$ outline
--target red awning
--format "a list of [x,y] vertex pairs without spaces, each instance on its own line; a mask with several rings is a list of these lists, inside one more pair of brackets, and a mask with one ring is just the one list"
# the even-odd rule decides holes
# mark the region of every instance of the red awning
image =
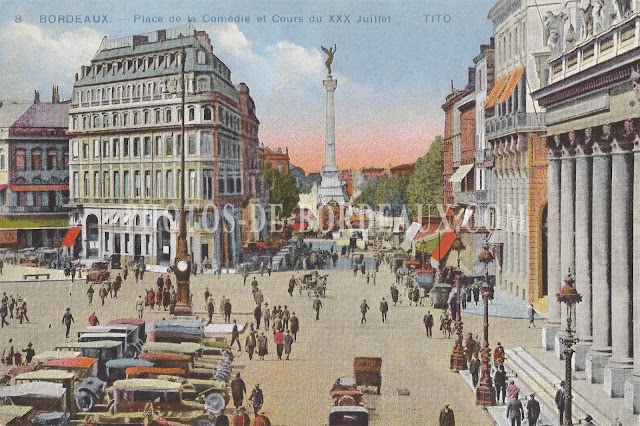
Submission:
[[6,184],[0,184],[0,191],[5,189],[8,185]]
[[457,234],[453,231],[447,231],[443,236],[439,244],[436,248],[432,254],[431,258],[434,260],[439,262],[446,255],[452,244]]
[[14,191],[60,191],[69,190],[69,184],[60,184],[58,185],[12,185],[11,188]]
[[61,244],[61,247],[73,247],[75,240],[80,232],[82,228],[80,227],[73,227],[68,230],[68,231],[63,240]]

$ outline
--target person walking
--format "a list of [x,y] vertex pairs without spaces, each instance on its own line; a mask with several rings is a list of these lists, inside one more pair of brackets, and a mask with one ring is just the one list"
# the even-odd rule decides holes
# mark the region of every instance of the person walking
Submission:
[[123,278],[125,280],[127,279],[129,271],[128,268],[127,264],[125,263],[124,267]]
[[88,305],[91,306],[92,304],[92,302],[95,291],[92,284],[90,284],[88,289],[87,291]]
[[368,312],[369,308],[365,298],[361,304],[360,307],[361,315],[361,324],[367,323],[366,322],[366,313]]
[[208,321],[207,325],[212,323],[212,317],[214,313],[215,309],[215,304],[213,299],[214,298],[210,296],[206,304],[208,317]]
[[266,332],[269,328],[271,316],[271,312],[268,306],[268,303],[265,303],[265,308],[263,313],[264,327],[264,328]]
[[276,345],[276,349],[278,358],[281,361],[284,347],[284,336],[281,330],[279,329],[275,331],[274,336],[274,341]]
[[282,329],[286,330],[287,329],[289,328],[290,314],[287,305],[284,305],[284,308],[282,312]]
[[258,350],[258,354],[260,358],[260,360],[264,360],[264,356],[268,354],[268,341],[263,331],[258,338],[257,341]]
[[262,407],[264,403],[264,396],[262,391],[259,386],[259,384],[256,384],[249,399],[251,402],[252,400],[252,405],[254,409],[254,416],[258,416],[259,412]]
[[66,329],[65,338],[69,338],[70,330],[71,325],[74,320],[72,313],[71,315],[71,310],[68,306],[68,308],[66,308],[66,312],[63,316],[62,320],[62,324],[65,325]]
[[9,323],[5,320],[8,314],[8,310],[7,301],[6,297],[3,297],[0,307],[1,328],[3,328],[5,324],[9,327]]
[[229,299],[226,299],[226,301],[224,307],[224,321],[225,323],[229,323],[232,310],[232,306]]
[[292,344],[294,343],[294,339],[291,335],[289,330],[286,330],[286,333],[283,340],[284,344],[284,353],[286,354],[286,358],[284,359],[288,360],[290,359],[290,355],[292,348]]
[[502,364],[500,364],[497,370],[494,375],[494,381],[496,401],[497,403],[501,398],[503,404],[505,403],[506,385],[506,373]]
[[174,313],[177,302],[177,294],[174,288],[171,288],[170,292],[169,305],[169,311],[170,315],[173,315]]
[[533,306],[533,304],[531,304],[529,308],[529,323],[528,328],[531,328],[532,325],[534,329],[535,327],[535,322],[534,324],[535,318],[535,310]]
[[374,270],[371,272],[371,276],[372,284],[374,287],[376,284],[376,270]]
[[380,309],[383,323],[386,322],[387,314],[388,308],[389,310],[388,304],[383,296],[381,303],[380,304]]
[[26,364],[31,364],[32,359],[35,355],[35,351],[31,342],[29,342],[26,349],[23,349],[22,352],[25,352],[25,356]]
[[119,272],[115,279],[113,285],[113,297],[116,298],[117,298],[117,294],[120,290],[122,286],[122,278]]
[[432,329],[434,324],[434,320],[432,315],[429,310],[423,318],[423,322],[425,326],[426,330],[426,333],[428,338],[432,338]]
[[204,296],[205,306],[207,306],[209,301],[209,299],[212,295],[208,287],[205,288]]
[[288,290],[289,295],[290,293],[290,297],[292,297],[296,282],[294,275],[292,275],[289,281]]
[[395,285],[392,285],[390,289],[392,300],[394,304],[395,307],[397,303],[399,296],[399,291]]
[[471,288],[471,290],[473,294],[473,298],[475,305],[477,305],[479,301],[480,295],[480,288],[476,279],[473,284]]
[[105,299],[107,295],[107,290],[105,286],[103,285],[102,285],[99,291],[99,296],[101,299],[101,306],[104,306],[105,302]]
[[439,426],[455,426],[455,418],[453,410],[450,408],[448,404],[446,404],[444,408],[441,411],[439,417]]
[[319,314],[320,310],[322,307],[322,303],[319,297],[317,295],[316,298],[313,303],[313,308],[316,312],[316,316],[315,319],[318,320],[319,320]]
[[295,312],[292,312],[292,315],[290,319],[290,329],[293,336],[294,342],[297,341],[297,334],[299,331],[299,322],[298,318],[295,314]]
[[564,424],[564,391],[565,381],[561,381],[558,389],[555,395],[555,404],[558,410],[559,416],[559,424],[562,425]]
[[134,272],[135,282],[137,283],[139,279],[140,273],[140,272],[139,268],[135,267],[134,268]]
[[230,385],[234,407],[237,409],[243,405],[243,400],[244,396],[247,391],[245,383],[241,378],[239,371],[231,382]]
[[14,309],[16,309],[16,301],[13,296],[14,295],[10,295],[9,298],[8,310],[9,312],[9,318],[12,319],[14,318]]
[[497,342],[497,345],[493,353],[494,365],[497,367],[502,364],[504,363],[505,355],[504,349],[500,342]]
[[538,419],[540,415],[540,406],[539,402],[535,398],[535,393],[531,393],[530,398],[526,406],[527,413],[528,425],[533,426],[537,425]]
[[253,324],[252,323],[251,328],[251,329],[246,339],[245,344],[246,351],[248,352],[250,362],[252,360],[255,349],[257,345],[256,332],[253,328]]
[[239,337],[239,333],[237,323],[237,322],[234,318],[233,323],[233,325],[231,337],[232,337],[231,342],[229,345],[230,348],[232,348],[234,343],[237,341],[238,345],[238,351],[241,351],[241,346]]
[[472,383],[474,388],[476,388],[478,383],[479,377],[480,366],[481,364],[479,358],[474,355],[470,358],[469,365],[469,370],[472,377]]
[[143,297],[139,295],[139,297],[136,302],[135,308],[137,315],[138,319],[142,319],[143,316],[144,302],[142,298]]
[[155,306],[155,294],[152,288],[149,288],[147,291],[147,305],[149,306],[150,310],[153,310]]
[[261,304],[257,304],[255,308],[254,309],[254,313],[253,313],[255,321],[256,321],[256,328],[259,330],[262,317],[262,313]]
[[521,426],[521,423],[524,418],[524,410],[521,402],[518,398],[518,394],[515,394],[515,398],[510,398],[508,402],[507,407],[506,415],[510,422],[511,426]]
[[94,311],[88,318],[89,325],[92,326],[96,326],[100,325],[100,323]]
[[163,299],[162,297],[163,302],[163,306],[165,311],[167,311],[170,305],[170,292],[169,287],[165,286],[163,289]]
[[10,338],[8,342],[9,343],[9,347],[3,351],[3,355],[2,357],[5,361],[7,365],[13,365],[15,351],[12,338]]
[[75,267],[71,267],[71,271],[70,271],[72,282],[73,285],[74,281],[76,273],[76,269]]

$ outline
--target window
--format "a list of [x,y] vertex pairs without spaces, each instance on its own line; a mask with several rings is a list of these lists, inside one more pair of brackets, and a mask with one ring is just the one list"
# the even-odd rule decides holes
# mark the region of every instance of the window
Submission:
[[100,179],[99,172],[95,171],[93,177],[93,182],[94,186],[93,189],[93,193],[94,197],[99,197],[101,196],[100,185]]
[[173,199],[174,197],[174,191],[173,172],[171,171],[167,171],[166,174],[166,190],[167,198],[169,199]]
[[240,177],[236,177],[236,181],[235,188],[237,193],[241,193],[243,192],[242,190],[241,179]]
[[170,123],[172,120],[172,113],[171,109],[167,109],[165,112],[165,122]]
[[151,138],[149,137],[145,137],[144,139],[143,150],[143,154],[146,156],[150,156],[151,154]]
[[5,169],[5,156],[4,154],[0,154],[0,169],[3,170]]
[[145,171],[145,197],[147,198],[151,198],[152,185],[151,178],[151,172],[149,171]]
[[165,155],[169,156],[173,156],[173,138],[171,137],[167,137],[165,140]]
[[134,137],[133,148],[133,156],[136,157],[140,156],[140,138],[136,137],[135,139]]
[[200,136],[200,155],[204,157],[205,156],[209,156],[209,157],[213,155],[213,132],[202,132]]
[[143,114],[144,125],[145,124],[149,124],[150,120],[150,112],[147,110],[145,110]]
[[78,128],[78,118],[79,117],[75,116],[73,118],[73,127],[72,127],[74,130]]
[[183,145],[183,144],[181,140],[181,135],[176,135],[176,141],[177,155],[179,155],[182,153]]
[[16,170],[19,171],[25,171],[26,169],[26,151],[23,149],[18,149],[15,151],[16,165]]
[[90,127],[89,124],[89,120],[87,116],[83,116],[83,129],[88,129]]
[[141,97],[143,96],[143,88],[142,84],[138,84],[136,87],[136,97],[140,98]]
[[74,198],[79,198],[80,191],[79,190],[79,174],[78,172],[74,172],[73,175],[73,190]]
[[109,141],[108,140],[104,140],[103,143],[103,158],[108,158],[110,154],[109,143]]
[[89,157],[89,147],[88,142],[83,142],[83,158],[88,159]]
[[227,177],[227,193],[233,193],[235,192],[234,183],[234,179],[231,177]]
[[105,232],[104,235],[104,250],[107,251],[109,250],[109,232]]
[[72,143],[72,149],[73,159],[78,158],[79,152],[78,140],[73,140]]
[[212,120],[212,111],[210,107],[206,107],[204,110],[203,117],[203,119],[208,121]]
[[107,171],[103,172],[103,196],[106,198],[110,198],[110,191],[111,189],[109,179],[109,173],[110,172]]
[[125,233],[124,236],[124,250],[125,254],[128,254],[130,250],[129,251],[130,235],[127,233]]
[[161,156],[162,154],[162,137],[160,136],[156,136],[155,143],[155,155],[157,156]]
[[115,127],[120,125],[119,114],[115,113],[114,113],[112,117],[113,125]]
[[200,64],[205,64],[206,62],[206,56],[204,51],[200,50],[198,51],[197,52],[197,63]]
[[64,168],[66,171],[69,167],[69,153],[70,152],[66,151],[64,153]]
[[[50,148],[47,153],[47,170],[56,170],[58,167],[58,160],[57,156],[58,152],[56,148]],[[4,168],[5,167],[0,167],[0,168]]]
[[99,140],[95,139],[97,140],[93,140],[93,155],[95,158],[100,157],[100,147]]
[[123,156],[126,157],[130,155],[130,149],[129,142],[129,138],[123,138]]
[[100,124],[100,120],[98,115],[94,115],[93,118],[93,126],[94,128],[98,128]]
[[103,127],[107,127],[109,126],[109,122],[108,115],[104,114],[103,117],[102,121],[103,121],[102,125]]
[[209,91],[210,89],[210,82],[209,77],[201,77],[197,79],[197,91]]
[[119,157],[119,140],[116,138],[115,137],[112,141],[112,153],[113,158],[115,158]]
[[39,149],[32,149],[31,154],[31,162],[32,170],[42,170],[42,151]]
[[127,126],[129,123],[129,118],[128,113],[124,113],[123,116],[123,126]]
[[113,196],[116,200],[120,198],[120,176],[119,171],[114,171],[113,178]]
[[225,179],[221,177],[219,178],[218,179],[218,189],[219,193],[226,193],[225,186]]
[[155,123],[157,124],[161,122],[161,111],[159,110],[155,110]]
[[134,112],[133,115],[133,125],[137,125],[139,122],[139,114],[138,112]]
[[87,197],[89,196],[90,185],[89,182],[89,173],[90,172],[86,171],[84,173],[83,183],[84,187],[84,196]]
[[129,171],[124,171],[123,174],[123,198],[128,199],[129,197],[130,190]]
[[189,189],[188,187],[189,193],[188,191],[189,198],[195,198],[196,196],[196,174],[195,170],[191,169],[193,170],[189,170]]
[[195,108],[191,107],[192,108],[188,108],[188,120],[190,121],[194,121],[195,119]]
[[193,155],[196,153],[196,135],[194,134],[189,134],[188,139],[188,154]]
[[138,198],[139,197],[141,196],[141,181],[140,172],[135,170],[134,175],[134,197]]
[[209,200],[213,199],[213,170],[203,170],[202,194],[202,199]]
[[155,187],[156,189],[156,199],[162,199],[162,172],[160,171],[156,171]]

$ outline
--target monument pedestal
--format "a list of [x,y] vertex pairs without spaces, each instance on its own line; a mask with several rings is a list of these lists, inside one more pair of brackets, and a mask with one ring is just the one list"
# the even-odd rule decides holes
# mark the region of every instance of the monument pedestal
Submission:
[[634,375],[630,379],[625,382],[624,391],[624,404],[626,408],[630,410],[635,414],[640,413],[640,377]]
[[334,200],[337,204],[342,205],[346,204],[347,200],[346,201],[342,186],[338,176],[338,170],[337,166],[323,166],[321,173],[321,183],[318,189],[318,205],[325,205]]
[[545,326],[542,330],[542,344],[543,348],[547,351],[554,350],[555,344],[555,337],[558,332],[558,326]]
[[597,383],[601,384],[604,383],[604,370],[611,357],[611,349],[605,350],[596,350],[592,349],[586,356],[585,374],[587,380],[591,383]]
[[572,368],[576,371],[584,371],[586,366],[586,357],[591,347],[591,342],[586,342],[580,341],[574,348],[574,354],[572,360]]
[[626,359],[624,360],[610,361],[608,365],[604,369],[604,390],[609,396],[615,398],[624,397],[625,383],[632,375],[633,369],[633,359]]

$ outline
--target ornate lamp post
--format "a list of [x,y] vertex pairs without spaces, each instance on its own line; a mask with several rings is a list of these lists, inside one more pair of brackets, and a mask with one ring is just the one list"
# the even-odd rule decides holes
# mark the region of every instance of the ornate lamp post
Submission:
[[490,359],[491,350],[489,346],[488,333],[489,325],[488,321],[489,317],[488,312],[488,301],[493,298],[493,288],[489,281],[488,267],[489,263],[493,262],[494,257],[486,243],[484,249],[479,256],[479,261],[485,264],[485,280],[482,287],[482,295],[484,306],[484,317],[483,332],[484,342],[481,351],[481,375],[479,384],[476,390],[476,405],[486,406],[490,406],[494,405],[495,398],[492,385]]
[[455,327],[457,338],[450,359],[450,370],[465,370],[467,365],[463,349],[463,324],[461,320],[460,305],[460,291],[462,275],[460,269],[460,251],[466,248],[460,237],[458,235],[452,243],[452,249],[456,251],[458,255],[458,270],[455,277],[456,291],[456,315],[454,329]]
[[574,286],[575,280],[572,278],[570,268],[568,274],[565,278],[559,294],[557,294],[557,300],[561,303],[565,303],[567,307],[567,320],[566,337],[560,339],[565,347],[564,351],[565,359],[565,385],[563,390],[564,408],[564,415],[563,426],[572,426],[572,356],[574,351],[571,347],[579,340],[573,336],[572,325],[572,316],[573,306],[582,301],[582,296],[577,291]]

